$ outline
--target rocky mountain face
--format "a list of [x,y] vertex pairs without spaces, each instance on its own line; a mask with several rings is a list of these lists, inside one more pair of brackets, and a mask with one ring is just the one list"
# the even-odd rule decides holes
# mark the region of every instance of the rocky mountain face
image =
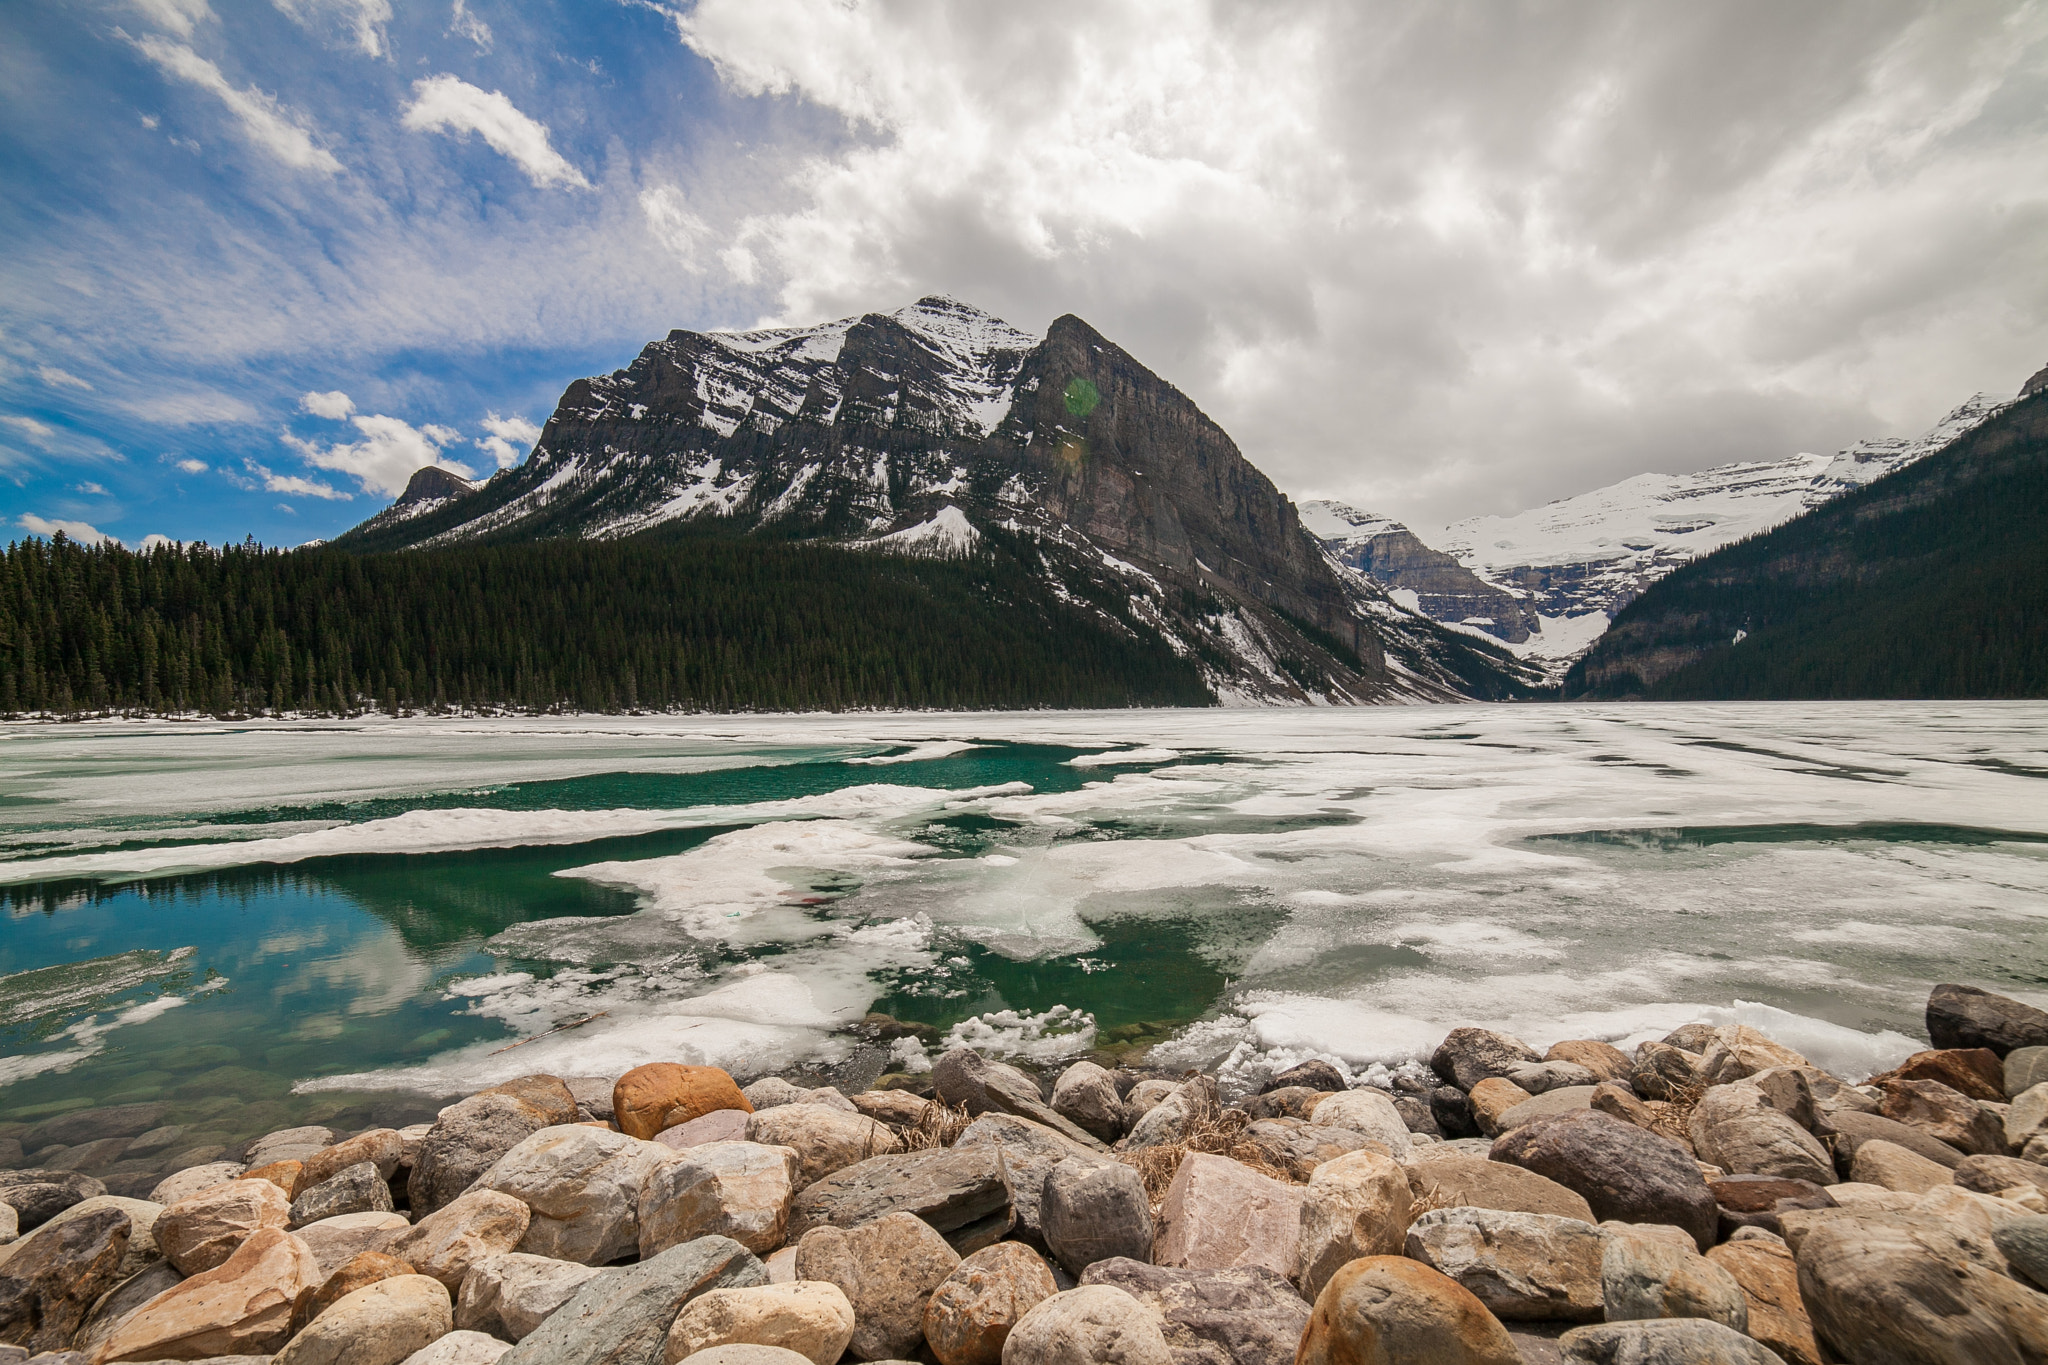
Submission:
[[897,311],[800,329],[672,334],[648,345],[627,369],[571,383],[528,459],[468,492],[436,499],[433,481],[335,542],[363,552],[489,541],[745,534],[941,557],[987,551],[1026,556],[1065,599],[1087,603],[1120,630],[1153,634],[1199,664],[1210,687],[1225,702],[1357,702],[1524,694],[1535,675],[1504,652],[1448,631],[1394,603],[1371,579],[1334,561],[1304,529],[1295,508],[1189,399],[1075,316],[1060,317],[1040,339],[956,300],[932,297]]
[[[1800,454],[1776,461],[1741,462],[1683,475],[1646,474],[1510,516],[1486,516],[1421,531],[1335,503],[1309,502],[1303,512],[1331,552],[1397,593],[1414,590],[1416,609],[1443,623],[1488,632],[1555,680],[1600,637],[1614,617],[1651,584],[1706,553],[1776,526],[1930,455],[2005,410],[2011,402],[1979,393],[1918,438],[1885,438],[1861,442],[1831,456]],[[1416,549],[1437,553],[1471,577],[1458,578]]]

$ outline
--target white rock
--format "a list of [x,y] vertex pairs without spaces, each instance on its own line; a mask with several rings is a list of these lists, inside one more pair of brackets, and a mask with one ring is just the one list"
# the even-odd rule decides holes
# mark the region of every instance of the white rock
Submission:
[[527,1204],[533,1216],[517,1249],[530,1254],[600,1265],[636,1251],[639,1241],[637,1212],[642,1187],[650,1173],[674,1155],[660,1145],[594,1127],[565,1125],[540,1129],[511,1148],[480,1179],[477,1186],[509,1194]]
[[473,1264],[462,1282],[454,1313],[455,1326],[518,1342],[531,1333],[591,1279],[603,1272],[599,1268],[523,1253],[514,1252],[490,1256]]

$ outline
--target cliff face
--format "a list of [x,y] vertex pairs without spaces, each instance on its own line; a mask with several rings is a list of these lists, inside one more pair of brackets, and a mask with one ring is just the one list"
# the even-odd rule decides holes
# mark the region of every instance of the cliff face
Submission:
[[627,369],[571,383],[528,460],[467,495],[397,520],[383,513],[336,543],[365,551],[473,541],[737,534],[833,542],[895,553],[961,555],[1002,537],[1074,600],[1088,601],[1127,631],[1151,632],[1200,665],[1223,700],[1364,702],[1399,698],[1519,695],[1528,677],[1511,659],[1450,638],[1326,556],[1289,501],[1191,400],[1076,317],[1060,317],[1042,340],[955,300],[928,298],[906,309],[808,328],[733,334],[676,332],[646,347]]

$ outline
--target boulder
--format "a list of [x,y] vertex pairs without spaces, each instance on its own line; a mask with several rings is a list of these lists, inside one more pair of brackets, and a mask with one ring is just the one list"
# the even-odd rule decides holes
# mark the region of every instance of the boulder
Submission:
[[1696,1158],[1733,1173],[1763,1175],[1822,1184],[1832,1183],[1835,1173],[1832,1158],[1816,1137],[1769,1103],[1761,1088],[1747,1083],[1715,1085],[1706,1091],[1694,1108],[1688,1128]]
[[1290,1088],[1303,1088],[1334,1093],[1348,1089],[1348,1082],[1335,1065],[1324,1059],[1314,1058],[1276,1074],[1263,1085],[1260,1094],[1267,1094]]
[[1591,1088],[1605,1079],[1588,1068],[1564,1061],[1544,1061],[1522,1064],[1512,1068],[1505,1078],[1532,1096],[1539,1096],[1548,1092],[1568,1088]]
[[283,1161],[301,1161],[333,1144],[336,1137],[332,1130],[323,1126],[307,1125],[268,1133],[246,1144],[241,1153],[241,1159],[252,1169]]
[[[1179,1090],[1181,1082],[1158,1077],[1148,1077],[1136,1081],[1124,1096],[1129,1118],[1133,1123]],[[1321,1098],[1324,1092],[1303,1087],[1290,1087],[1290,1089],[1308,1091],[1310,1105]]]
[[1203,1269],[1259,1264],[1286,1276],[1296,1272],[1300,1248],[1303,1190],[1266,1177],[1224,1156],[1189,1152],[1180,1163],[1159,1208],[1152,1260],[1157,1264]]
[[2009,1098],[2004,1087],[2005,1066],[1997,1054],[1985,1048],[1928,1050],[1914,1053],[1892,1070],[1872,1076],[1866,1084],[1882,1087],[1889,1081],[1924,1080],[1938,1082],[1973,1099],[2002,1102]]
[[846,1295],[834,1284],[800,1279],[793,1283],[714,1289],[699,1295],[682,1308],[668,1333],[662,1360],[673,1363],[718,1346],[739,1345],[781,1347],[816,1365],[834,1365],[848,1346],[856,1326],[855,1312]]
[[1305,1123],[1297,1119],[1263,1119],[1252,1122],[1245,1130],[1244,1140],[1254,1146],[1270,1165],[1287,1173],[1293,1180],[1305,1183],[1317,1167],[1340,1156],[1372,1146],[1384,1151],[1386,1146],[1352,1130]]
[[1423,1213],[1407,1230],[1404,1243],[1406,1255],[1459,1283],[1499,1319],[1523,1321],[1595,1321],[1602,1315],[1603,1234],[1590,1224],[1573,1218],[1472,1208],[1445,1208]]
[[821,1178],[878,1155],[902,1152],[903,1142],[890,1128],[857,1112],[808,1103],[791,1103],[754,1113],[747,1121],[746,1141],[790,1148],[797,1153],[797,1187],[799,1191]]
[[18,1239],[20,1231],[18,1214],[11,1205],[0,1204],[0,1246],[8,1245]]
[[1440,1133],[1448,1140],[1480,1135],[1467,1095],[1454,1086],[1444,1085],[1432,1089],[1427,1097],[1433,1119]]
[[1299,1227],[1296,1278],[1304,1294],[1313,1298],[1342,1265],[1361,1257],[1400,1255],[1412,1205],[1406,1172],[1391,1158],[1361,1149],[1316,1168],[1299,1200]]
[[1101,1141],[1112,1142],[1123,1136],[1127,1126],[1123,1102],[1117,1093],[1114,1079],[1107,1070],[1091,1062],[1079,1061],[1068,1067],[1055,1083],[1050,1103],[1054,1111]]
[[388,1178],[380,1174],[377,1164],[366,1160],[345,1168],[320,1183],[306,1187],[290,1204],[288,1226],[296,1228],[332,1217],[350,1214],[390,1212],[394,1210]]
[[[1118,1145],[1118,1149],[1126,1151],[1178,1143],[1186,1139],[1197,1123],[1220,1113],[1220,1100],[1214,1078],[1197,1076],[1181,1084],[1158,1103],[1134,1118],[1128,1134]],[[1321,1094],[1314,1107],[1318,1108],[1331,1097]]]
[[1142,1177],[1132,1168],[1118,1163],[1071,1159],[1056,1163],[1043,1177],[1040,1208],[1041,1232],[1048,1248],[1069,1273],[1078,1277],[1094,1262],[1116,1256],[1145,1261],[1151,1258],[1155,1229]]
[[1482,1078],[1467,1096],[1474,1122],[1483,1135],[1496,1136],[1501,1132],[1500,1121],[1502,1115],[1534,1097],[1506,1078]]
[[513,1147],[479,1178],[478,1187],[506,1193],[527,1205],[532,1216],[517,1249],[531,1254],[601,1265],[634,1252],[640,1244],[638,1212],[643,1186],[651,1173],[675,1157],[660,1145],[583,1124],[542,1128]]
[[314,1255],[321,1267],[323,1277],[362,1251],[382,1251],[411,1227],[404,1216],[393,1212],[342,1215],[307,1225],[296,1230],[296,1234]]
[[242,1178],[204,1190],[167,1207],[157,1218],[153,1232],[158,1246],[168,1261],[187,1277],[223,1265],[253,1233],[263,1228],[285,1229],[289,1223],[290,1205],[282,1189],[267,1180]]
[[1533,1171],[1484,1157],[1427,1149],[1405,1168],[1413,1199],[1441,1207],[1470,1207],[1568,1217],[1591,1224],[1596,1220],[1584,1196]]
[[[1242,1108],[1255,1119],[1284,1118],[1306,1120],[1314,1108],[1332,1092],[1303,1086],[1287,1086],[1246,1098],[1240,1102]],[[1126,1104],[1134,1116],[1138,1113],[1127,1098]]]
[[449,1333],[407,1358],[402,1365],[495,1365],[510,1348],[510,1344],[483,1333],[459,1329]]
[[1771,1349],[1720,1323],[1702,1319],[1667,1319],[1623,1322],[1575,1328],[1558,1337],[1559,1359],[1571,1365],[1785,1365]]
[[1698,1070],[1701,1059],[1698,1054],[1662,1043],[1646,1042],[1638,1048],[1630,1079],[1631,1086],[1641,1098],[1669,1101],[1681,1090],[1701,1083]]
[[1101,1146],[1095,1137],[1060,1114],[1042,1100],[1037,1084],[1016,1068],[986,1059],[969,1049],[955,1048],[942,1055],[934,1064],[931,1080],[936,1097],[948,1106],[965,1107],[972,1117],[989,1112],[1009,1113],[1037,1122],[1087,1146]]
[[[974,1119],[955,1141],[953,1150],[999,1149],[1009,1180],[1014,1221],[1009,1232],[1039,1250],[1047,1250],[1042,1222],[1042,1195],[1046,1175],[1060,1162],[1070,1160],[1094,1166],[1118,1165],[1098,1149],[1083,1146],[1044,1126],[1016,1116],[991,1112]],[[967,1230],[948,1233],[957,1250],[965,1254],[994,1238]]]
[[383,1253],[373,1251],[360,1253],[335,1271],[319,1284],[301,1291],[293,1305],[289,1331],[294,1338],[308,1324],[344,1297],[381,1280],[416,1273],[409,1264]]
[[97,1365],[117,1362],[204,1358],[210,1356],[273,1353],[285,1344],[293,1306],[300,1292],[320,1282],[319,1267],[302,1241],[279,1227],[264,1227],[251,1234],[225,1263],[189,1277],[128,1315],[102,1342],[94,1358]]
[[1494,1121],[1498,1132],[1510,1131],[1537,1119],[1590,1109],[1595,1086],[1570,1086],[1550,1090],[1514,1105],[1498,1115]]
[[473,1264],[463,1281],[454,1308],[455,1326],[517,1343],[528,1335],[595,1277],[605,1272],[592,1266],[515,1252],[490,1256]]
[[1877,1113],[1838,1109],[1828,1113],[1826,1121],[1838,1171],[1846,1175],[1855,1152],[1864,1142],[1876,1140],[1894,1143],[1952,1170],[1961,1164],[1964,1154],[1920,1129],[1883,1117]]
[[484,1258],[514,1250],[519,1245],[531,1222],[531,1212],[523,1201],[497,1190],[479,1189],[466,1194],[422,1219],[388,1246],[389,1253],[413,1265],[421,1273],[431,1276],[453,1291],[458,1291],[472,1266]]
[[295,1199],[304,1185],[304,1163],[296,1159],[287,1159],[251,1167],[243,1173],[241,1178],[266,1180],[277,1186],[284,1194],[288,1201]]
[[[740,1344],[729,1344],[708,1348],[687,1358],[684,1365],[803,1365],[808,1358],[782,1347]],[[883,1362],[882,1365],[911,1365],[911,1362]]]
[[535,1132],[549,1126],[549,1114],[513,1095],[486,1092],[475,1095],[444,1109],[413,1155],[407,1186],[409,1208],[415,1218],[432,1214],[464,1194],[500,1158]]
[[1542,1061],[1541,1056],[1511,1035],[1470,1027],[1453,1029],[1436,1049],[1430,1060],[1431,1069],[1446,1083],[1468,1093],[1482,1080],[1505,1077],[1517,1065]]
[[661,1131],[653,1140],[673,1150],[682,1150],[694,1146],[727,1141],[744,1141],[751,1112],[734,1109],[722,1109]]
[[2011,1100],[2036,1085],[2048,1081],[2048,1044],[2016,1049],[2007,1054],[2002,1063],[2002,1099]]
[[135,1311],[182,1280],[174,1268],[159,1258],[143,1271],[122,1281],[94,1302],[72,1343],[74,1349],[90,1354]]
[[1991,1234],[1996,1248],[2007,1260],[2009,1269],[2037,1288],[2048,1288],[2048,1216],[2037,1216],[2010,1219],[1995,1226]]
[[849,1227],[897,1212],[912,1213],[946,1236],[959,1249],[976,1250],[1001,1238],[1012,1224],[1010,1185],[1004,1159],[997,1149],[985,1147],[957,1148],[875,1157],[836,1173],[808,1187],[792,1201],[787,1238],[798,1241],[812,1229],[830,1226]]
[[1411,1135],[1432,1140],[1440,1140],[1442,1135],[1426,1092],[1420,1095],[1403,1091],[1392,1096],[1396,1109]]
[[1296,1365],[1356,1365],[1400,1362],[1418,1365],[1520,1365],[1520,1356],[1505,1329],[1477,1298],[1453,1280],[1416,1261],[1391,1256],[1362,1258],[1342,1267],[1317,1296],[1297,1352]]
[[1397,1159],[1407,1155],[1411,1145],[1410,1133],[1393,1100],[1386,1092],[1370,1087],[1361,1087],[1332,1094],[1315,1107],[1310,1117],[1312,1126],[1348,1130],[1385,1145],[1389,1153]]
[[1535,1171],[1583,1195],[1595,1216],[1603,1220],[1669,1223],[1690,1233],[1701,1250],[1715,1243],[1719,1211],[1696,1164],[1676,1144],[1603,1113],[1588,1110],[1534,1121],[1503,1135],[1493,1144],[1492,1159]]
[[2030,1184],[2048,1193],[2048,1166],[2012,1157],[1987,1155],[1967,1157],[1953,1172],[1954,1183],[1964,1189],[1990,1194]]
[[1747,1335],[1776,1352],[1788,1365],[1821,1365],[1822,1359],[1799,1289],[1796,1260],[1781,1238],[1750,1238],[1718,1245],[1708,1252],[1708,1258],[1732,1276],[1743,1293],[1748,1313]]
[[[116,1271],[116,1281],[125,1280],[164,1259],[154,1239],[154,1225],[164,1207],[150,1201],[114,1195],[100,1195],[81,1201],[52,1217],[33,1235],[38,1236],[69,1221],[106,1209],[116,1209],[129,1216],[130,1230],[126,1250]],[[0,1266],[4,1266],[14,1254],[25,1249],[33,1237],[0,1249]]]
[[578,1122],[580,1117],[574,1093],[562,1078],[546,1074],[533,1074],[490,1087],[480,1093],[507,1095],[521,1100],[542,1114],[550,1127]]
[[1105,1284],[1121,1289],[1162,1317],[1162,1333],[1178,1365],[1284,1365],[1291,1361],[1309,1317],[1309,1308],[1286,1278],[1258,1265],[1207,1271],[1153,1266],[1135,1260],[1115,1258],[1095,1263],[1081,1279],[1083,1285]]
[[1779,1215],[1784,1211],[1836,1207],[1836,1201],[1822,1185],[1811,1181],[1760,1175],[1736,1174],[1709,1180],[1708,1184],[1720,1213],[1720,1229],[1724,1238],[1743,1226],[1761,1228],[1774,1234],[1779,1232]]
[[77,1172],[40,1169],[0,1171],[0,1204],[6,1204],[16,1211],[18,1231],[23,1234],[34,1230],[58,1213],[85,1199],[108,1193],[100,1180]]
[[1699,1080],[1709,1086],[1729,1084],[1768,1069],[1782,1067],[1810,1067],[1810,1063],[1798,1053],[1775,1042],[1756,1029],[1742,1025],[1728,1025],[1717,1030],[1711,1043],[1705,1047],[1697,1068]]
[[679,1245],[632,1266],[606,1270],[594,1276],[500,1359],[503,1365],[661,1365],[668,1333],[682,1307],[704,1292],[719,1288],[748,1287],[766,1283],[765,1270],[754,1256],[732,1239],[712,1236]]
[[1543,1055],[1546,1062],[1566,1062],[1582,1067],[1593,1074],[1597,1082],[1627,1082],[1633,1074],[1634,1062],[1628,1055],[1609,1043],[1591,1040],[1569,1040],[1552,1044]]
[[941,1365],[1000,1365],[1005,1344],[1013,1328],[1030,1310],[1059,1291],[1053,1275],[1037,1253],[1017,1242],[999,1242],[962,1260],[932,1292],[923,1315],[923,1335]]
[[1036,1305],[1012,1328],[1003,1350],[1002,1365],[1098,1365],[1111,1361],[1118,1365],[1175,1365],[1175,1357],[1167,1344],[1160,1315],[1120,1288],[1107,1284],[1092,1284],[1056,1294]]
[[342,1296],[295,1336],[275,1358],[276,1365],[398,1365],[454,1329],[448,1288],[429,1276],[406,1274],[382,1279]]
[[1748,1303],[1732,1273],[1692,1249],[1661,1237],[1641,1235],[1631,1230],[1608,1228],[1603,1235],[1601,1274],[1603,1312],[1608,1321],[1662,1318],[1702,1318],[1721,1323],[1739,1332],[1748,1331]]
[[0,1340],[34,1352],[68,1349],[97,1299],[121,1282],[120,1270],[133,1230],[132,1219],[119,1207],[103,1207],[75,1218],[48,1224],[21,1243],[0,1269]]
[[[1879,1111],[1882,1116],[1920,1130],[1966,1154],[2004,1154],[2008,1134],[1997,1118],[1974,1100],[1937,1080],[1886,1080],[1881,1086],[1883,1093]],[[2043,1113],[2048,1116],[2048,1094],[2044,1094]]]
[[318,1151],[304,1160],[303,1177],[307,1185],[317,1185],[362,1162],[372,1162],[381,1178],[388,1181],[397,1171],[404,1154],[405,1143],[398,1130],[381,1128],[367,1131]]
[[[1666,1107],[1662,1102],[1641,1100],[1626,1084],[1603,1083],[1594,1087],[1588,1107],[1651,1131],[1656,1131],[1656,1115]],[[1652,1109],[1651,1105],[1658,1105],[1659,1109]]]
[[959,1255],[927,1223],[909,1213],[894,1213],[850,1229],[816,1227],[804,1235],[797,1248],[796,1270],[799,1281],[822,1280],[838,1286],[853,1306],[856,1322],[850,1348],[857,1358],[868,1360],[909,1356],[923,1339],[924,1310],[932,1293],[960,1263]]
[[851,1102],[856,1111],[899,1130],[912,1127],[925,1120],[937,1107],[932,1101],[909,1091],[899,1090],[871,1090],[851,1096]]
[[[2012,1101],[2004,1117],[2002,1132],[2003,1144],[1994,1150],[2001,1154],[2009,1147],[2012,1151],[2023,1152],[2030,1141],[2048,1130],[2048,1082],[2043,1082],[2022,1093]],[[1945,1142],[1950,1141],[1945,1134],[1931,1133]]]
[[1821,1346],[1848,1360],[1937,1362],[1941,1365],[2012,1365],[2041,1359],[2048,1346],[2048,1314],[2042,1296],[1987,1268],[1938,1238],[1889,1218],[1837,1213],[1821,1216],[1795,1248],[1800,1293]]
[[239,1162],[216,1161],[180,1168],[156,1184],[146,1196],[150,1202],[168,1206],[192,1195],[240,1177],[248,1168]]
[[648,1172],[639,1194],[637,1219],[639,1252],[644,1258],[703,1235],[730,1237],[760,1256],[783,1245],[797,1182],[797,1155],[792,1148],[735,1141],[710,1143],[692,1147]]
[[2018,1048],[2048,1045],[2048,1012],[1977,988],[1956,984],[1940,984],[1932,989],[1926,1009],[1926,1027],[1935,1049],[1987,1048],[2002,1058]]
[[807,1090],[779,1077],[763,1077],[740,1089],[754,1113],[788,1104],[818,1104],[848,1112],[856,1112],[856,1107],[833,1086]]
[[1867,1141],[1857,1147],[1851,1166],[1850,1176],[1856,1182],[1917,1195],[1942,1185],[1953,1183],[1954,1175],[1952,1171],[1905,1148],[1883,1141]]

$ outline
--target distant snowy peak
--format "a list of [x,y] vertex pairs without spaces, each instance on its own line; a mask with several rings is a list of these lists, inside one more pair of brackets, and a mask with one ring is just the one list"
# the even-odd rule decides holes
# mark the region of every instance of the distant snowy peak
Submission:
[[[1816,481],[1805,506],[1809,508],[1934,453],[1972,429],[2000,413],[2018,399],[2001,399],[1979,392],[1918,438],[1878,438],[1859,442],[1838,453]],[[2017,397],[2025,397],[2032,389],[2024,386]]]
[[1401,523],[1380,515],[1362,511],[1346,503],[1324,500],[1309,500],[1298,505],[1303,526],[1327,545],[1340,543],[1359,544],[1379,535],[1408,530]]

